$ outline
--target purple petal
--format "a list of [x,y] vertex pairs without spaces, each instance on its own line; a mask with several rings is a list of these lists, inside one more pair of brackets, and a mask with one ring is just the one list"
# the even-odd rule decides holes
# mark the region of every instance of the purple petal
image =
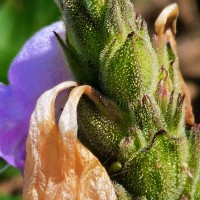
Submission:
[[53,33],[53,31],[57,32],[63,38],[65,33],[62,22],[57,22],[43,29],[34,35],[24,46],[10,67],[9,76],[10,85],[6,86],[0,83],[0,157],[3,157],[8,163],[21,169],[23,169],[25,156],[25,146],[29,125],[30,116],[36,104],[38,97],[45,91],[64,81],[73,79],[71,72],[67,67],[67,65],[64,54]]

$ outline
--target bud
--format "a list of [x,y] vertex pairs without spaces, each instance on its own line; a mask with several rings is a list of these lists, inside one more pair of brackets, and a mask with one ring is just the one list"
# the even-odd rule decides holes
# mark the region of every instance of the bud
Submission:
[[92,97],[83,97],[78,108],[78,119],[79,131],[78,136],[82,143],[90,149],[103,163],[112,179],[116,181],[119,186],[117,191],[124,191],[123,195],[129,193],[127,198],[138,199],[168,199],[172,200],[193,197],[198,200],[199,169],[199,159],[194,160],[198,154],[197,147],[199,143],[192,131],[186,129],[185,124],[192,126],[194,122],[189,95],[179,70],[178,60],[175,37],[176,31],[176,22],[178,15],[178,4],[173,4],[163,10],[155,24],[155,34],[152,43],[149,36],[146,23],[141,16],[135,14],[133,6],[129,0],[114,0],[102,1],[87,0],[83,1],[75,0],[58,0],[66,27],[66,41],[59,40],[66,54],[72,70],[80,83],[86,83],[91,85],[96,89],[92,92]]

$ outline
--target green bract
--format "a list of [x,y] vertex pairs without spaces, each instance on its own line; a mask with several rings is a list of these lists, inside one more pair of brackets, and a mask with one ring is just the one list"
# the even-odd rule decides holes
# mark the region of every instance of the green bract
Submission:
[[135,13],[133,6],[129,0],[57,0],[66,26],[66,41],[63,41],[57,36],[66,54],[71,68],[79,82],[93,86],[93,102],[86,97],[82,98],[78,110],[79,138],[85,146],[89,148],[102,162],[113,180],[117,182],[116,191],[120,199],[176,200],[184,198],[189,199],[200,199],[200,187],[199,176],[200,168],[198,155],[199,151],[199,128],[186,129],[185,123],[191,126],[194,124],[190,103],[190,99],[184,82],[179,72],[175,38],[176,28],[176,21],[178,14],[178,8],[176,4],[172,4],[162,12],[155,24],[155,34],[152,40],[150,39],[145,21]]

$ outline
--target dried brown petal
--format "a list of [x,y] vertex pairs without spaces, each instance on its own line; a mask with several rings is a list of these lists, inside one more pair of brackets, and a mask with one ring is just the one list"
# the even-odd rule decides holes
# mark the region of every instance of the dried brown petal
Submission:
[[175,39],[176,29],[177,18],[179,13],[178,5],[175,3],[166,7],[161,13],[158,17],[155,23],[155,31],[157,35],[160,40],[160,42],[163,42],[164,37],[166,41],[170,43],[174,51],[175,50],[176,52],[176,43]]
[[94,155],[77,140],[77,117],[76,110],[78,102],[82,94],[91,90],[90,86],[82,86],[74,88],[71,92],[59,121],[59,127],[55,124],[54,107],[55,99],[58,93],[63,90],[77,85],[73,82],[65,82],[48,91],[41,96],[31,118],[29,133],[27,143],[27,155],[25,163],[23,198],[26,200],[41,199],[61,200],[86,199],[90,200],[95,199],[99,200],[110,199],[116,199],[116,197],[113,185],[105,169]]
[[177,18],[179,13],[178,4],[174,3],[165,8],[161,13],[157,19],[155,23],[155,31],[158,37],[158,39],[159,45],[163,46],[164,41],[170,43],[171,46],[173,51],[176,56],[176,58],[174,66],[177,66],[181,88],[185,97],[185,121],[187,125],[194,125],[194,117],[191,104],[191,99],[190,94],[181,74],[179,67],[177,52],[177,46],[175,38],[176,30],[176,26]]

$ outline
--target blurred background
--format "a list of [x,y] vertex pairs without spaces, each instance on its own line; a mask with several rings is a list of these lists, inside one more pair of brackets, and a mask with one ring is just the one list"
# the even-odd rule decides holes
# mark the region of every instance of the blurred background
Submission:
[[[187,83],[192,96],[193,108],[197,123],[200,123],[200,1],[196,0],[178,0],[174,1],[170,0],[132,0],[135,6],[136,12],[141,13],[147,22],[150,34],[153,34],[154,23],[157,17],[163,8],[171,3],[176,2],[179,4],[180,12],[178,23],[178,29],[177,38],[180,62],[180,68]],[[60,16],[59,12],[53,0],[36,0],[32,1],[22,0],[0,0],[0,82],[7,84],[8,82],[7,75],[10,64],[26,40],[34,33],[40,29],[40,28],[53,22],[59,20]],[[9,166],[3,173],[1,169],[5,167],[6,163],[2,160],[0,160],[0,200],[20,200],[22,192],[22,177],[19,171]]]

